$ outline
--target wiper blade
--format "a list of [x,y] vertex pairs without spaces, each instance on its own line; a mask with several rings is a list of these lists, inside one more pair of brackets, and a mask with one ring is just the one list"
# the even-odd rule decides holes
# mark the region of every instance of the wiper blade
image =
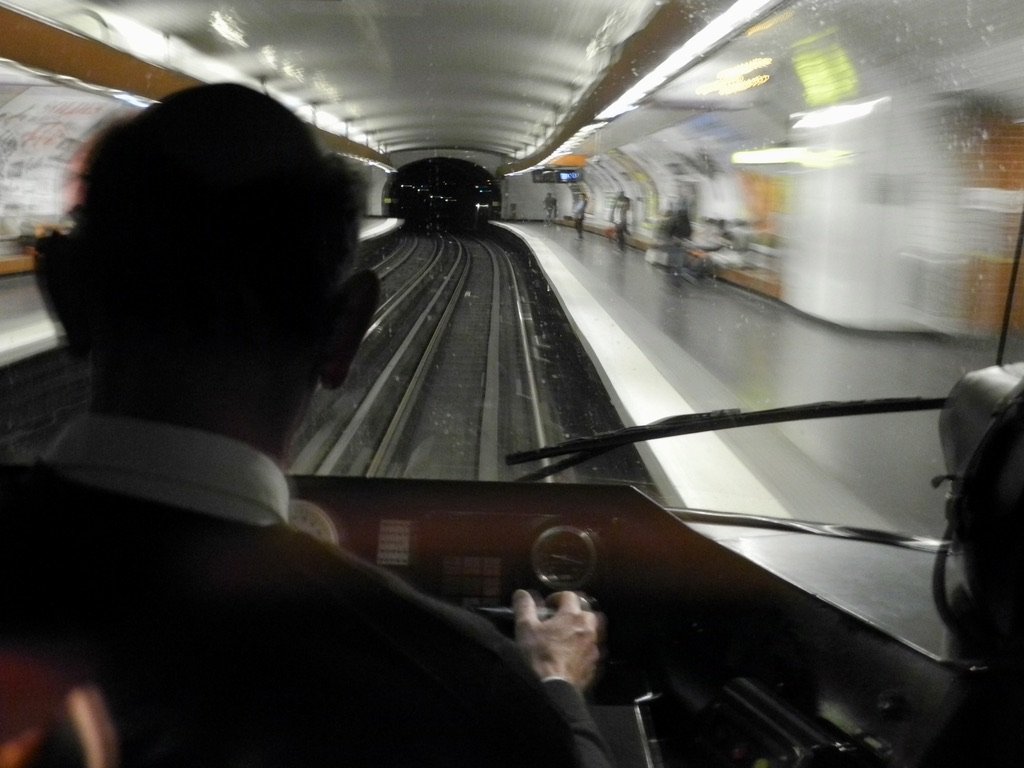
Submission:
[[625,428],[582,438],[575,438],[553,445],[525,451],[511,453],[506,456],[506,464],[513,465],[544,459],[580,454],[572,459],[559,463],[556,471],[622,446],[644,441],[688,434],[789,421],[939,409],[943,407],[946,398],[909,397],[848,401],[828,401],[756,411],[742,412],[738,408],[672,416],[646,425]]
[[755,528],[802,533],[876,543],[925,552],[936,553],[948,550],[951,541],[940,538],[917,536],[874,529],[826,523],[816,523],[783,518],[755,516],[745,514],[692,509],[682,509],[670,508],[669,510],[676,518],[687,522]]

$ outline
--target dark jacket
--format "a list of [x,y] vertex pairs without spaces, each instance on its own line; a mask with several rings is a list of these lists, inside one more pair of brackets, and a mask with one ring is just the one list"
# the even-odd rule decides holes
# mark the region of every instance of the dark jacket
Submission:
[[570,696],[557,708],[511,642],[479,618],[421,595],[387,573],[284,526],[254,527],[104,492],[61,480],[45,469],[7,470],[0,474],[0,543],[19,556],[0,558],[1,640],[44,642],[75,657],[104,692],[121,735],[124,767],[149,766],[560,766],[604,760],[601,743],[583,707],[575,709]]

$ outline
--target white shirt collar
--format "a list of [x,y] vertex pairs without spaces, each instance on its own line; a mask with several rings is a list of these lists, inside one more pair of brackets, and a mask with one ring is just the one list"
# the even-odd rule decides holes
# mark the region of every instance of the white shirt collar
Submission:
[[162,423],[94,414],[88,414],[72,421],[44,458],[63,477],[98,488],[236,521],[267,525],[288,520],[289,489],[285,475],[272,459],[242,442],[216,434]]

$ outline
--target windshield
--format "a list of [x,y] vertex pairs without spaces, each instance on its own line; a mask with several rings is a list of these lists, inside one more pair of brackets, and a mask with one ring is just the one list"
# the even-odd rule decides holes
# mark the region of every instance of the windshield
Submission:
[[87,374],[63,356],[36,289],[31,247],[35,234],[70,225],[79,168],[95,130],[155,99],[156,75],[135,76],[130,59],[159,66],[165,92],[194,80],[237,79],[269,90],[321,130],[327,145],[350,156],[366,175],[367,212],[358,264],[380,275],[383,299],[345,390],[319,393],[296,446],[293,473],[482,480],[632,484],[668,506],[849,525],[926,536],[943,532],[945,489],[930,482],[945,473],[936,409],[786,422],[642,441],[560,469],[556,458],[510,465],[507,455],[693,412],[770,409],[816,402],[945,396],[965,371],[1021,359],[1022,310],[1012,301],[1024,196],[1024,22],[1017,0],[725,2],[429,2],[183,3],[26,1],[0,4],[4,25],[42,23],[104,47],[78,55],[73,73],[40,44],[0,41],[0,334],[5,374],[3,458],[29,461],[87,400]]

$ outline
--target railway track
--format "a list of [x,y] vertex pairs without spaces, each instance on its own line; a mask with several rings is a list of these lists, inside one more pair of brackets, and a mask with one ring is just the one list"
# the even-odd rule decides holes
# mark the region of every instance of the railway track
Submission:
[[[291,471],[299,474],[489,480],[515,480],[524,470],[506,466],[503,455],[526,446],[540,446],[577,432],[563,393],[552,387],[549,362],[564,355],[552,353],[552,322],[546,322],[547,332],[539,332],[537,319],[538,277],[528,251],[500,236],[403,235],[364,261],[382,280],[382,299],[348,381],[340,393],[319,392],[315,421],[308,425]],[[567,324],[562,324],[557,345],[573,347],[586,360]],[[647,480],[635,455],[626,461],[639,483]],[[609,403],[609,429],[619,425]],[[608,399],[601,389],[587,400]],[[585,377],[593,385],[597,376]]]

